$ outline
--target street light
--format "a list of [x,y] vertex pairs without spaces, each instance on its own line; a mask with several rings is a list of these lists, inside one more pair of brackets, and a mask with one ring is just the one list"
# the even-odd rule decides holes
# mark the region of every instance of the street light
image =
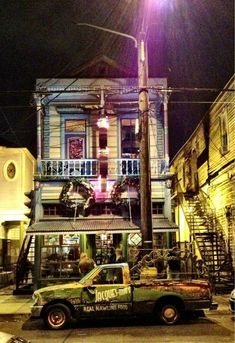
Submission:
[[150,158],[149,116],[149,106],[148,83],[148,63],[146,43],[146,32],[143,19],[140,35],[138,40],[133,36],[117,31],[94,25],[87,23],[73,23],[78,26],[86,26],[125,37],[135,42],[135,46],[138,50],[138,77],[139,99],[140,130],[139,137],[140,135],[140,187],[141,193],[140,197],[141,217],[142,248],[146,251],[152,249],[153,245],[152,238],[152,211],[151,188]]

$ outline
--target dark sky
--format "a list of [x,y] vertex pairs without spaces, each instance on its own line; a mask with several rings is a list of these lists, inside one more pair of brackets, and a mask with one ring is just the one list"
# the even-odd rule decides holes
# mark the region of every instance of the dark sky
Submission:
[[[36,78],[72,77],[81,65],[100,55],[105,55],[114,60],[127,69],[133,69],[133,74],[137,69],[136,65],[137,57],[132,41],[112,34],[76,26],[73,22],[85,22],[136,36],[139,32],[143,11],[142,6],[152,5],[148,20],[149,34],[148,39],[149,61],[149,75],[155,77],[167,77],[169,87],[178,88],[201,88],[222,89],[234,73],[234,0],[41,0],[1,0],[0,19],[1,26],[0,33],[1,50],[0,59],[0,140],[6,140],[15,145],[28,147],[35,156],[36,150],[36,112],[30,105]],[[219,91],[183,91],[171,94],[169,101],[170,143],[171,158],[189,136],[204,113],[208,110],[211,101],[215,99]]]

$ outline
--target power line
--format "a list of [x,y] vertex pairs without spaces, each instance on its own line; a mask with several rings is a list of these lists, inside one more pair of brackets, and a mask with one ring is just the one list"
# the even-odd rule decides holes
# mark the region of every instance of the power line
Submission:
[[21,145],[21,143],[16,134],[16,133],[11,126],[7,118],[7,117],[4,112],[3,112],[1,108],[0,109],[0,110],[5,120],[6,121],[10,131],[14,136],[18,145]]
[[[169,100],[169,104],[220,104],[218,103],[224,104],[228,104],[232,102],[230,101],[199,101],[201,100],[195,101],[181,101]],[[27,109],[31,108],[36,110],[36,105],[3,105],[1,106],[0,107],[3,109]],[[82,106],[77,106],[77,108],[81,108],[84,106],[80,105]],[[71,108],[76,108],[76,105],[72,106]],[[99,110],[98,108],[97,111]],[[94,105],[95,107],[95,104]],[[66,105],[65,106],[66,108]]]
[[[0,90],[0,94],[10,94],[12,95],[17,94],[26,94],[30,93],[31,94],[50,95],[56,93],[61,93],[59,94],[68,93],[78,93],[90,91],[96,91],[100,90],[101,88],[102,87],[88,87],[90,86],[84,87],[76,87],[79,89],[68,90],[69,87],[80,78],[76,78],[76,81],[74,81],[63,89],[53,90],[43,90],[44,86],[40,84],[41,90]],[[231,88],[207,88],[201,87],[203,88],[197,87],[165,87],[167,88],[150,86],[151,87],[145,87],[149,90],[153,90],[161,92],[234,92],[235,90],[235,89]],[[107,90],[105,86],[102,89],[105,90],[109,91],[114,90],[128,89],[132,88],[133,93],[134,91],[138,92],[140,88],[136,87],[128,87],[128,86],[120,88],[121,87],[109,87],[108,85]]]

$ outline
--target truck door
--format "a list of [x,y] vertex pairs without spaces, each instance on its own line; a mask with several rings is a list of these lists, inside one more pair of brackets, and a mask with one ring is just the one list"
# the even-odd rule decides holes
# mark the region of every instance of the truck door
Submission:
[[131,288],[129,284],[123,284],[123,268],[119,266],[115,267],[111,266],[101,267],[98,274],[95,275],[88,286],[83,288],[82,293],[83,315],[108,316],[117,315],[121,315],[130,314],[132,309],[131,302]]

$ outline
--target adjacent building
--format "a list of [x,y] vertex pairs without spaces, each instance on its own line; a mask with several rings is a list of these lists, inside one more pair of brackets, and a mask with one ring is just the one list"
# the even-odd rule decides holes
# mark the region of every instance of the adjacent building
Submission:
[[22,244],[24,240],[27,227],[30,219],[26,216],[28,208],[24,204],[26,200],[24,193],[33,190],[33,180],[32,176],[35,172],[35,159],[26,148],[17,148],[0,146],[0,186],[1,190],[0,207],[0,266],[4,273],[0,273],[1,283],[4,283],[3,280],[5,276],[13,278],[11,274],[17,261]]
[[202,119],[193,133],[171,162],[171,171],[174,175],[173,199],[175,220],[179,227],[176,239],[182,242],[186,241],[192,243],[197,254],[211,271],[216,280],[234,282],[233,272],[235,264],[235,150],[235,98],[234,94],[235,82],[233,76]]

